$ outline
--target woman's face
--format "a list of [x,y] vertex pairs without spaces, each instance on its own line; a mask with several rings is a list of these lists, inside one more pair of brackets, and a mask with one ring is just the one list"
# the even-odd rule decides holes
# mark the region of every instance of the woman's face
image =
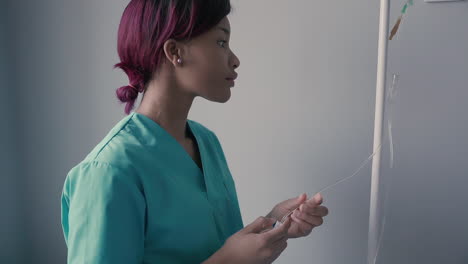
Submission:
[[231,93],[230,89],[234,86],[233,81],[227,79],[237,77],[235,70],[240,64],[238,57],[232,52],[229,46],[230,34],[230,23],[226,16],[213,28],[209,31],[191,40],[181,54],[182,62],[182,67],[177,67],[176,72],[177,78],[184,90],[211,101],[219,102],[223,103],[229,100]]

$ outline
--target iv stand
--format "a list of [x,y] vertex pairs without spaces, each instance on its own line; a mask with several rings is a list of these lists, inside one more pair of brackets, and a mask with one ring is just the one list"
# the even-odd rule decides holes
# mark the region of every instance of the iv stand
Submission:
[[[373,152],[377,151],[382,142],[383,126],[384,102],[387,64],[387,54],[389,19],[389,10],[390,0],[380,0],[380,7],[379,38],[378,47],[378,54],[377,73],[375,111],[374,133]],[[381,147],[372,159],[372,171],[370,197],[369,226],[368,239],[368,264],[373,264],[375,260],[378,241],[378,219],[379,201],[380,200],[379,193],[380,170],[381,158]]]

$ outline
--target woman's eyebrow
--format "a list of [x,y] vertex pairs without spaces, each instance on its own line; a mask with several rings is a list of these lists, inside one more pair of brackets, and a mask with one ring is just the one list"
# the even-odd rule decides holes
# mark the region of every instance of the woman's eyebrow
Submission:
[[219,27],[217,28],[221,30],[229,36],[230,35],[230,31],[227,29],[223,27]]

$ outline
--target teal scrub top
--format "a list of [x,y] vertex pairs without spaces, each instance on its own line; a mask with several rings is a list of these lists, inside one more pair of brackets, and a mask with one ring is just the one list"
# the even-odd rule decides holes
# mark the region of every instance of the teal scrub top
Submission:
[[103,140],[77,165],[70,170],[65,180],[61,199],[62,227],[68,250],[68,263],[106,264],[161,263],[200,263],[207,259],[222,246],[227,238],[244,227],[241,216],[234,182],[218,139],[214,133],[199,123],[188,119],[187,125],[197,142],[202,162],[202,171],[183,147],[166,131],[154,121],[142,114],[133,112],[115,125]]

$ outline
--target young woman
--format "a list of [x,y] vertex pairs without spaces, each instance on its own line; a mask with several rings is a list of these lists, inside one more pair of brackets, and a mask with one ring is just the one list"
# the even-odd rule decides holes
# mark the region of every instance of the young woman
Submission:
[[[227,102],[240,62],[229,46],[230,24],[227,16],[232,8],[228,0],[131,0],[123,13],[118,34],[118,52],[121,62],[115,65],[128,75],[130,84],[117,89],[117,98],[126,103],[125,112],[127,116],[115,125],[108,134],[80,163],[70,170],[65,181],[62,197],[62,225],[68,249],[68,263],[106,264],[165,263],[272,263],[287,246],[287,239],[308,235],[315,226],[321,225],[328,210],[322,205],[320,194],[309,200],[304,194],[280,203],[265,217],[260,217],[245,227],[242,221],[235,186],[219,141],[213,132],[197,122],[186,119],[194,98],[198,96],[214,102]],[[273,223],[300,205],[298,210],[282,224],[272,229]],[[143,97],[137,109],[131,112],[140,91]]]

